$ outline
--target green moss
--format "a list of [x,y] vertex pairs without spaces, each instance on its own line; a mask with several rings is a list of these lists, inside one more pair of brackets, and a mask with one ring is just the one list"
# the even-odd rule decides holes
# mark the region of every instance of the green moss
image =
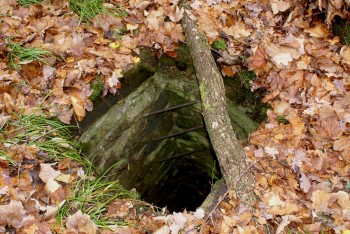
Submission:
[[236,75],[232,78],[224,78],[225,88],[226,93],[227,97],[231,100],[237,105],[241,106],[246,114],[252,119],[259,123],[259,122],[263,121],[266,117],[266,112],[269,107],[267,104],[261,102],[261,100],[264,95],[264,90],[256,90],[252,93],[250,86],[251,84],[256,78],[255,74],[246,69],[241,71]]
[[339,17],[335,17],[335,21],[333,25],[333,33],[340,38],[340,42],[345,45],[350,45],[350,20],[348,19],[346,20]]
[[205,110],[211,110],[213,108],[210,104],[206,104],[206,102],[208,94],[206,91],[203,83],[202,82],[199,86],[200,93],[202,101],[202,105]]
[[90,88],[93,92],[89,97],[91,101],[95,101],[98,96],[99,96],[102,91],[104,86],[103,81],[101,76],[98,76],[96,80],[90,84]]
[[253,71],[249,71],[246,69],[242,71],[237,74],[237,76],[239,79],[242,85],[243,86],[247,89],[250,89],[250,84],[256,77],[256,76]]
[[226,50],[226,44],[225,40],[221,39],[218,40],[213,42],[212,47],[216,50]]
[[176,63],[176,65],[178,69],[184,70],[188,73],[187,76],[193,73],[194,71],[193,63],[192,58],[190,51],[190,50],[187,44],[183,44],[178,48],[176,49],[177,55],[176,59],[175,57]]

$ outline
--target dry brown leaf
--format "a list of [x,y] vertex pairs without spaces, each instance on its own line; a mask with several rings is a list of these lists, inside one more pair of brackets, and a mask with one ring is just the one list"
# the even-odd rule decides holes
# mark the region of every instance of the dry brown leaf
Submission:
[[289,9],[291,5],[291,3],[287,1],[284,1],[274,0],[270,2],[271,7],[274,15],[275,14],[276,14],[280,12],[283,12]]
[[340,54],[342,58],[342,63],[347,64],[345,65],[350,66],[350,47],[348,46],[343,46],[340,51]]
[[328,204],[331,196],[331,194],[323,190],[317,190],[312,193],[311,202],[312,200],[312,208],[319,212],[327,211]]
[[302,175],[300,179],[300,188],[302,188],[305,194],[306,193],[311,189],[311,184],[309,179],[303,172]]
[[267,55],[269,55],[274,63],[280,68],[283,68],[289,66],[291,62],[295,59],[298,59],[301,55],[301,54],[297,49],[285,47],[280,46],[272,44],[270,44],[265,47],[265,48]]
[[5,205],[0,205],[0,226],[3,226],[10,225],[17,229],[21,228],[23,225],[24,220],[26,212],[25,211],[21,202],[19,201],[11,200],[9,204]]
[[184,12],[184,8],[182,8],[180,9],[177,5],[174,12],[170,13],[169,18],[172,22],[176,23],[180,21],[182,19]]
[[250,59],[252,64],[253,65],[257,68],[259,68],[265,65],[267,61],[267,56],[264,49],[260,47],[259,47],[254,54]]
[[310,36],[318,38],[323,38],[328,36],[329,32],[329,31],[325,25],[323,24],[317,24],[316,26],[312,28],[308,28],[304,30],[306,32],[310,34]]
[[55,178],[49,178],[46,182],[45,186],[45,190],[49,193],[52,193],[59,189],[62,186],[53,179]]
[[148,27],[153,30],[159,30],[159,27],[161,27],[163,23],[164,15],[163,11],[159,10],[155,10],[150,13],[149,13],[145,11],[145,15],[148,17],[146,18],[148,25]]
[[339,191],[336,193],[332,193],[330,197],[330,203],[333,203],[335,201],[337,202],[342,210],[349,210],[350,208],[350,198],[348,193],[344,191]]
[[72,92],[70,95],[72,105],[73,105],[74,112],[76,115],[78,120],[80,121],[85,117],[86,113],[84,105],[84,103],[81,93],[77,92]]
[[74,214],[68,217],[67,219],[66,226],[68,230],[66,231],[69,232],[70,230],[77,231],[78,233],[91,234],[96,234],[97,232],[97,228],[94,222],[91,220],[89,215],[85,214],[84,214],[79,210]]
[[40,165],[40,171],[39,176],[44,183],[45,183],[49,180],[47,179],[54,179],[61,174],[61,172],[56,170],[51,167],[54,164],[50,164],[42,163]]

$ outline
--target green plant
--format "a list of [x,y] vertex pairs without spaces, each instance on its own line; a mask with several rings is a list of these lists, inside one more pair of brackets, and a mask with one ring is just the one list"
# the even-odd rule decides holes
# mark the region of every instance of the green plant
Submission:
[[215,50],[226,50],[226,44],[225,40],[221,39],[218,40],[213,42],[213,45],[212,45]]
[[246,89],[250,89],[250,82],[254,80],[256,77],[256,75],[251,71],[247,71],[249,70],[245,69],[241,71],[237,74],[237,75],[240,80],[242,87],[243,85]]
[[106,206],[116,199],[121,199],[125,198],[138,199],[139,197],[137,192],[124,189],[117,181],[108,181],[105,179],[106,175],[114,165],[111,167],[101,175],[94,176],[95,170],[91,163],[91,166],[86,169],[86,176],[75,182],[72,186],[72,195],[68,197],[66,203],[58,212],[58,221],[59,219],[62,225],[64,220],[69,215],[79,210],[86,214],[89,214],[91,218],[98,227],[108,228],[108,226],[119,225],[127,225],[127,223],[116,220],[110,219],[105,215],[106,211]]
[[49,51],[41,48],[28,48],[24,47],[17,43],[13,42],[9,39],[8,41],[8,45],[10,49],[10,51],[8,54],[9,60],[9,64],[13,69],[17,69],[19,68],[19,64],[17,64],[16,59],[20,62],[27,61],[36,60],[40,62],[45,63],[45,57],[51,56],[53,54]]
[[277,121],[280,123],[284,124],[288,124],[290,122],[284,117],[286,116],[280,115],[277,116]]
[[36,157],[43,157],[44,161],[58,161],[68,158],[85,167],[85,176],[72,183],[72,195],[68,197],[64,206],[59,211],[57,218],[63,226],[63,220],[80,209],[84,213],[89,214],[98,227],[107,227],[111,225],[126,225],[126,223],[115,220],[109,219],[105,216],[106,206],[114,200],[118,198],[130,198],[135,199],[140,197],[135,191],[129,191],[125,189],[116,181],[106,181],[106,175],[112,167],[101,175],[97,173],[92,163],[81,155],[81,149],[80,145],[71,139],[71,130],[72,126],[65,125],[56,119],[50,119],[43,116],[32,114],[14,114],[11,119],[1,126],[0,131],[0,160],[4,160],[9,161],[12,165],[16,165],[16,160],[10,156],[10,149],[17,146],[24,145],[33,149],[37,149]]
[[104,0],[69,0],[69,6],[73,12],[75,12],[79,17],[79,24],[82,22],[88,22],[101,13],[106,14],[115,15],[113,16],[123,17],[127,15],[128,14],[124,11],[120,10],[118,6],[114,8],[105,7],[104,4]]
[[37,4],[43,1],[41,0],[17,0],[18,3],[23,6],[27,6],[31,4]]
[[13,146],[16,146],[24,144],[39,149],[40,155],[44,156],[46,160],[58,160],[66,158],[69,158],[83,165],[87,165],[90,163],[80,155],[80,145],[71,140],[71,133],[69,129],[73,127],[62,124],[60,121],[53,119],[49,119],[45,117],[33,114],[23,115],[12,115],[12,120],[7,122],[1,131],[0,138],[0,156],[7,156],[8,149]]
[[79,24],[83,21],[88,21],[95,17],[97,15],[104,11],[103,0],[69,0],[69,5],[72,11],[79,15]]

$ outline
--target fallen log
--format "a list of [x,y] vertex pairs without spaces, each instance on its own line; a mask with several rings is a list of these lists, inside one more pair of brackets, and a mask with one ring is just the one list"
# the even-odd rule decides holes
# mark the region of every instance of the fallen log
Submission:
[[[231,125],[226,102],[224,84],[220,73],[212,56],[209,44],[204,34],[199,31],[195,20],[192,20],[185,12],[182,22],[185,33],[186,41],[189,46],[199,85],[203,114],[205,123],[210,139],[219,162],[224,179],[229,189],[234,189],[238,200],[244,205],[252,211],[256,201],[256,197],[253,191],[255,183],[254,176],[251,171],[246,160],[246,155],[235,134]],[[184,8],[188,8],[185,3]]]

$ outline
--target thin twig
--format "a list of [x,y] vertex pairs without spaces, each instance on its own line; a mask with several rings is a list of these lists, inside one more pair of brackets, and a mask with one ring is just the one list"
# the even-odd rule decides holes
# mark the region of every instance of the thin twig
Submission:
[[223,194],[214,207],[208,214],[205,219],[205,223],[209,218],[210,217],[212,217],[213,212],[217,209],[221,202],[225,199],[229,192],[230,188],[227,188],[226,192]]
[[166,158],[159,160],[157,160],[157,162],[161,162],[169,160],[178,158],[194,153],[199,152],[205,150],[204,148],[200,149],[199,149],[188,152],[183,153],[179,154],[177,154],[174,156]]
[[193,101],[183,104],[179,105],[166,108],[152,112],[150,112],[146,114],[142,115],[145,117],[152,115],[161,113],[177,109],[184,107],[185,107],[199,103],[200,103],[200,100],[195,100],[197,101]]
[[186,129],[183,131],[178,132],[176,133],[168,134],[168,135],[153,139],[151,140],[156,141],[157,141],[173,137],[184,134],[188,132],[189,132],[203,128],[205,126],[202,124],[197,126],[196,126],[192,128]]

